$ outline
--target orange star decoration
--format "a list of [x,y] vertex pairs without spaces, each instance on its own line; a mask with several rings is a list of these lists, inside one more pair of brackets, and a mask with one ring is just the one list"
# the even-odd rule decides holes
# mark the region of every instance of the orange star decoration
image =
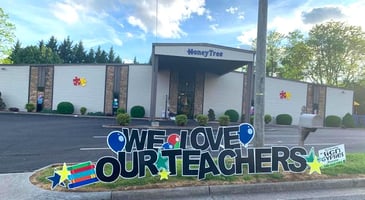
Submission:
[[164,168],[163,170],[158,173],[159,176],[160,174],[160,180],[164,180],[164,179],[168,180],[168,176],[170,175],[170,172],[165,170]]
[[290,100],[292,95],[291,94],[290,92],[286,92],[286,99],[289,100]]
[[87,82],[86,78],[80,78],[80,85],[83,87],[85,87]]
[[309,164],[310,170],[309,174],[313,174],[311,173],[316,172],[319,174],[321,174],[321,170],[320,169],[322,165],[319,161],[318,163],[318,159],[317,156],[315,156],[313,162],[307,162],[308,166]]

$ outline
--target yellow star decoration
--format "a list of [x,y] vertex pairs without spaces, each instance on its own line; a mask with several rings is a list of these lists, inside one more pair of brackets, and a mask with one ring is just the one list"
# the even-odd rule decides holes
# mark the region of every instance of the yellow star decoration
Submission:
[[86,86],[87,81],[86,78],[80,78],[80,83],[82,87]]
[[62,169],[63,170],[58,170],[54,173],[56,173],[60,175],[60,180],[59,182],[61,183],[68,179],[68,175],[70,175],[70,173],[67,169],[67,167],[66,163],[64,163]]
[[291,94],[290,92],[286,92],[286,99],[289,100],[290,100],[292,95]]
[[168,180],[168,176],[170,175],[170,172],[165,170],[164,168],[163,170],[158,173],[159,176],[160,174],[160,180],[164,180],[164,179]]
[[310,170],[309,174],[313,174],[311,173],[316,172],[319,174],[321,174],[321,170],[320,169],[322,165],[319,161],[318,163],[318,159],[317,156],[315,156],[313,162],[310,162],[306,163],[310,166]]

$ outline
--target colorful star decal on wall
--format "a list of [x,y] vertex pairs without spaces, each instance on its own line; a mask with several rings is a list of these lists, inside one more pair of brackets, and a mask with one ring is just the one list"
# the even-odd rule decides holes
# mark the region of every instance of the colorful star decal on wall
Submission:
[[81,86],[84,87],[86,86],[87,80],[85,78],[81,78],[80,81]]
[[158,173],[159,176],[160,174],[160,180],[164,180],[164,179],[168,180],[168,176],[170,175],[170,172],[165,170],[164,168],[163,170]]

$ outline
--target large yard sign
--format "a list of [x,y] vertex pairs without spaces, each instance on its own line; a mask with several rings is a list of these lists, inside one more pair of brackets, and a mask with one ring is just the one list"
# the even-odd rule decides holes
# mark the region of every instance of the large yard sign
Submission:
[[[108,146],[115,156],[105,156],[101,158],[94,164],[90,162],[79,163],[71,166],[63,165],[62,169],[55,169],[54,175],[48,178],[52,183],[52,190],[58,185],[74,188],[80,187],[97,182],[111,183],[120,178],[123,179],[144,178],[148,172],[153,176],[159,176],[161,181],[171,176],[175,176],[179,173],[183,176],[191,176],[201,180],[205,179],[208,174],[229,176],[246,174],[264,174],[282,171],[297,173],[304,172],[309,166],[311,175],[314,172],[321,173],[320,169],[322,165],[334,162],[335,157],[344,156],[344,149],[332,147],[320,151],[320,159],[316,156],[312,147],[309,155],[304,147],[294,147],[276,146],[256,148],[249,146],[255,135],[255,128],[250,124],[244,123],[236,126],[222,126],[215,130],[211,127],[196,127],[191,130],[182,130],[178,133],[167,134],[166,130],[150,129],[132,129],[124,128],[109,133],[107,139]],[[111,166],[111,172],[105,172],[105,166]],[[326,157],[326,162],[322,163]]]

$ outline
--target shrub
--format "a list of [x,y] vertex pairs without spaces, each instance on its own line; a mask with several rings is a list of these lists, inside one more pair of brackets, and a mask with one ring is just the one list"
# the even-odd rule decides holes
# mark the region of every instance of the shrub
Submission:
[[237,122],[239,120],[239,116],[238,112],[232,109],[227,110],[224,114],[224,115],[228,115],[230,120],[230,122]]
[[277,114],[276,120],[276,124],[283,125],[291,125],[292,121],[292,119],[291,115],[287,114],[279,114],[278,116]]
[[137,105],[138,106],[133,106],[131,109],[131,117],[139,118],[143,118],[145,114],[145,110],[143,106]]
[[123,108],[118,108],[117,111],[117,116],[118,114],[122,114],[126,113],[126,110]]
[[326,117],[325,120],[325,126],[328,127],[340,127],[341,125],[341,118],[338,116],[334,115],[330,115]]
[[35,109],[35,105],[32,103],[28,103],[25,105],[25,109],[28,111],[26,112],[33,112]]
[[68,102],[60,102],[57,106],[57,112],[61,114],[73,114],[74,112],[74,107],[72,103]]
[[120,125],[124,126],[129,124],[130,122],[130,116],[126,113],[119,113],[116,117],[117,124]]
[[355,123],[353,118],[351,114],[349,113],[347,113],[342,119],[342,125],[346,128],[353,128],[355,127]]
[[265,114],[264,119],[265,124],[269,124],[272,120],[272,116],[270,115],[266,115]]
[[228,126],[230,122],[230,117],[227,115],[223,115],[219,117],[218,122],[219,120],[219,125],[222,126]]
[[214,121],[215,119],[215,113],[213,109],[209,109],[208,112],[208,117],[209,121]]
[[175,121],[176,125],[181,126],[185,126],[187,125],[187,121],[188,121],[187,115],[183,114],[179,114],[181,115],[177,115],[175,119]]
[[199,125],[202,126],[206,126],[208,123],[208,116],[202,114],[198,114],[196,118]]
[[85,115],[87,110],[87,108],[85,107],[81,107],[80,110],[81,115]]

